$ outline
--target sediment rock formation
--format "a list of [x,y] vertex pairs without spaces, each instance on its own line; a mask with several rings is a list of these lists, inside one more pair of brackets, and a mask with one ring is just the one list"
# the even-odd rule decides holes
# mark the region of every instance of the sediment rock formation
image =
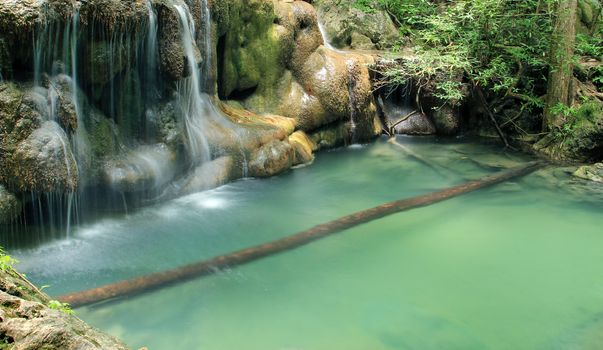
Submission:
[[[0,149],[0,184],[19,198],[25,193],[32,194],[83,192],[90,187],[137,196],[158,197],[207,188],[245,176],[270,176],[313,159],[312,153],[318,149],[368,140],[380,132],[368,66],[374,61],[371,55],[334,51],[324,46],[314,7],[305,1],[239,0],[216,0],[211,2],[188,0],[119,1],[115,0],[58,0],[30,1],[0,1]],[[217,175],[218,179],[193,179]],[[203,166],[203,162],[212,162],[213,166]]]

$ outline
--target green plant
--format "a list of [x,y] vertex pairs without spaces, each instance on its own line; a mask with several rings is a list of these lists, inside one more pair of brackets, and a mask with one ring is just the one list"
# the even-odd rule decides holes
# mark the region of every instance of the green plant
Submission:
[[603,57],[603,40],[601,35],[590,35],[578,34],[576,38],[576,54],[595,58],[599,58]]
[[373,6],[373,1],[369,0],[355,0],[354,4],[353,2],[353,7],[358,9],[366,13],[371,13],[375,12],[375,10]]
[[66,314],[74,314],[74,311],[73,311],[68,303],[63,303],[57,300],[52,300],[48,302],[48,307],[52,309],[60,311]]
[[5,253],[4,249],[0,246],[0,269],[8,272],[13,270],[13,265],[18,262],[18,260],[13,258]]

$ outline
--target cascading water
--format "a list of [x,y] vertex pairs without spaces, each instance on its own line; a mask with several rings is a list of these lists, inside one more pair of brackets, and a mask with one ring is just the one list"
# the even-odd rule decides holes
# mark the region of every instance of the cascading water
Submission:
[[323,25],[319,17],[317,15],[317,22],[319,30],[323,40],[324,46],[329,49],[335,51],[340,51],[330,44],[330,41],[326,32],[326,30]]
[[355,93],[356,83],[354,71],[354,61],[350,60],[347,60],[346,63],[348,71],[348,94],[349,98],[350,120],[350,131],[349,129],[350,137],[350,143],[353,144],[357,143],[356,136],[356,121],[358,113],[356,102],[356,97]]
[[[88,152],[88,142],[84,126],[78,91],[77,76],[78,72],[77,59],[78,42],[79,8],[76,7],[70,19],[62,27],[55,23],[43,22],[34,34],[34,91],[41,96],[41,103],[36,103],[38,111],[49,121],[55,123],[43,125],[54,125],[63,124],[65,128],[72,132],[66,134],[58,127],[46,126],[48,130],[61,145],[66,171],[67,179],[77,178],[82,180],[82,168],[77,166]],[[68,189],[64,194],[52,193],[36,194],[32,192],[31,196],[42,196],[46,199],[44,204],[39,199],[30,201],[36,207],[33,211],[39,217],[34,217],[34,221],[43,221],[49,218],[51,227],[65,230],[66,234],[70,234],[72,220],[76,219],[77,209],[77,197],[72,189]],[[69,157],[72,154],[76,155],[74,161],[77,167],[77,175],[72,172]],[[61,118],[61,114],[68,108],[73,112],[72,118]],[[43,79],[43,74],[50,70],[51,76]],[[68,97],[62,94],[66,91],[70,93]],[[60,218],[55,221],[54,217]],[[65,141],[67,137],[69,144]]]
[[145,61],[146,67],[145,71],[146,87],[143,91],[145,100],[147,105],[145,106],[144,133],[145,138],[149,138],[152,133],[148,124],[152,124],[155,118],[155,114],[151,107],[152,104],[158,99],[160,94],[158,90],[158,39],[157,41],[158,25],[157,16],[150,0],[147,0],[146,4],[148,12],[148,29],[145,48],[146,54]]
[[185,141],[191,162],[194,165],[210,160],[211,156],[208,142],[204,133],[206,128],[203,117],[208,108],[207,104],[207,100],[201,97],[200,84],[200,74],[195,56],[194,45],[194,35],[195,31],[194,22],[187,7],[178,5],[174,6],[178,13],[181,27],[181,38],[188,65],[190,75],[179,82],[177,88],[179,95],[181,110],[184,118],[185,137]]
[[204,45],[205,55],[203,67],[203,72],[202,76],[204,89],[209,89],[212,83],[211,78],[212,56],[212,43],[211,36],[212,38],[211,27],[211,13],[209,7],[208,0],[201,0],[204,24]]

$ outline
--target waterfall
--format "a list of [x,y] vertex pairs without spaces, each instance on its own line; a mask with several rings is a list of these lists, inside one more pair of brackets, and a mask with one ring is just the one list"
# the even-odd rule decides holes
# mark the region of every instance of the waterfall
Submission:
[[330,42],[326,32],[326,30],[323,25],[322,22],[318,16],[318,12],[317,15],[317,21],[318,27],[322,37],[324,44],[325,47],[331,50],[336,51],[340,51],[330,44]]
[[356,123],[358,111],[356,105],[356,98],[355,93],[356,83],[354,71],[354,61],[351,60],[347,60],[346,63],[348,71],[348,94],[349,98],[350,120],[350,140],[351,144],[356,144]]
[[190,76],[178,82],[177,90],[179,94],[180,104],[184,119],[185,143],[193,166],[204,162],[210,160],[210,151],[208,142],[205,134],[206,124],[203,120],[209,107],[209,102],[208,98],[202,98],[200,88],[200,73],[195,56],[194,45],[194,36],[195,30],[194,23],[187,6],[174,5],[178,13],[181,27],[181,38],[188,65]]
[[148,30],[146,42],[146,52],[147,74],[147,82],[150,83],[151,87],[155,87],[157,71],[158,47],[157,37],[158,27],[157,17],[152,5],[151,0],[147,0],[146,4],[148,11]]
[[[72,173],[68,158],[69,154],[74,154],[76,163],[78,167],[78,175],[81,180],[83,168],[79,166],[88,152],[88,143],[83,120],[77,82],[78,68],[77,62],[78,58],[79,8],[76,7],[70,19],[62,26],[57,23],[44,21],[34,31],[33,46],[34,90],[36,94],[40,94],[41,102],[36,104],[38,111],[50,121],[61,123],[70,123],[60,118],[61,108],[66,108],[65,104],[71,102],[78,126],[71,130],[74,134],[66,133],[70,143],[65,142],[58,130],[52,130],[61,144],[67,174],[67,178],[71,179]],[[69,235],[76,210],[77,199],[73,190],[69,190],[66,194],[53,193],[35,194],[35,196],[43,196],[45,201],[41,201],[39,197],[31,202],[38,207],[34,210],[39,214],[37,220],[44,220],[43,212],[47,211],[50,227],[61,228]],[[65,85],[69,86],[69,102],[63,94]],[[43,81],[43,75],[46,71],[51,73],[47,81]],[[43,124],[44,128],[53,124]],[[43,87],[47,82],[48,88]]]
[[152,129],[148,127],[156,119],[152,107],[153,103],[161,96],[158,87],[159,80],[158,75],[158,23],[157,16],[150,0],[147,0],[146,4],[148,12],[148,30],[145,45],[145,88],[142,92],[144,97],[145,105],[145,113],[143,121],[144,129],[144,138],[149,139],[152,134]]
[[205,53],[203,69],[203,86],[206,90],[211,88],[212,81],[211,80],[212,53],[211,13],[209,7],[208,0],[201,0],[202,9],[203,13],[204,27],[204,49]]

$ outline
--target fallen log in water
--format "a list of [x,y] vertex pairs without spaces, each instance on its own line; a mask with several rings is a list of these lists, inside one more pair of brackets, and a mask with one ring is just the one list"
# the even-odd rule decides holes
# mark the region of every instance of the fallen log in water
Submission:
[[424,195],[387,203],[373,208],[354,213],[295,234],[269,242],[170,270],[154,273],[59,297],[58,301],[70,303],[74,308],[122,296],[131,295],[148,291],[179,282],[186,281],[197,277],[214,274],[221,269],[239,265],[295,248],[334,233],[395,213],[428,205],[528,174],[544,166],[543,162],[532,162],[456,186]]

